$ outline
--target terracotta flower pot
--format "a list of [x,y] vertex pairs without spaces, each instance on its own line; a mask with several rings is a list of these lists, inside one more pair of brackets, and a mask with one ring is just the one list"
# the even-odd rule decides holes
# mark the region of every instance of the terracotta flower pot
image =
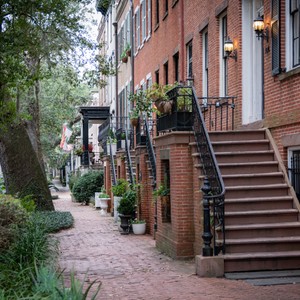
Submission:
[[126,56],[121,59],[123,63],[127,63],[128,61],[128,57]]
[[135,127],[138,125],[138,118],[132,118],[131,120],[130,118],[131,125]]

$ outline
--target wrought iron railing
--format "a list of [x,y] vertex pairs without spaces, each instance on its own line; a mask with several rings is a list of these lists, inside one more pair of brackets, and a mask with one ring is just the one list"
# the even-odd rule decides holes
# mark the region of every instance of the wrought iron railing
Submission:
[[294,189],[298,199],[300,202],[300,150],[295,150],[292,152],[292,156],[290,160],[289,169],[288,167],[289,177],[290,181]]
[[[203,239],[204,243],[203,250],[203,256],[218,255],[220,251],[225,252],[224,202],[225,200],[225,189],[223,181],[209,137],[199,103],[194,88],[191,87],[191,95],[193,115],[193,128],[198,152],[200,155],[201,162],[203,166],[203,171],[205,176],[204,185],[202,188],[203,194],[204,226]],[[217,231],[221,231],[223,241],[217,240]],[[213,250],[210,245],[210,244],[213,237]],[[213,235],[211,232],[211,227],[212,225]],[[209,210],[212,206],[212,212]]]
[[110,150],[109,156],[110,158],[111,173],[112,177],[112,184],[113,186],[116,185],[116,171],[115,167],[114,158],[112,147],[112,142],[110,137],[108,137],[109,144]]
[[156,186],[156,158],[152,142],[151,133],[150,135],[149,125],[147,119],[148,118],[144,118],[144,122],[146,137],[146,146],[150,164],[151,169],[152,181],[152,186],[155,190]]
[[233,130],[234,128],[234,119],[235,101],[234,103],[236,97],[231,97],[228,96],[224,97],[199,97],[198,100],[199,101],[203,117],[209,131],[211,131]]
[[99,142],[104,141],[107,139],[109,133],[110,125],[110,118],[108,118],[99,126],[98,135],[98,140]]
[[[146,136],[146,146],[149,160],[150,164],[152,179],[152,188],[155,189],[156,189],[156,158],[152,142],[153,135],[151,137],[150,130],[147,118],[145,116],[144,120],[144,124]],[[154,225],[154,230],[156,233],[157,229],[157,220],[158,208],[157,201],[155,201],[155,206]],[[153,134],[153,130],[154,128],[153,124],[155,123],[152,123],[152,134]]]
[[129,179],[131,184],[135,184],[135,181],[133,171],[132,162],[131,157],[129,144],[127,142],[129,139],[128,133],[127,129],[124,129],[125,133],[125,141],[126,139],[125,146],[126,153],[127,165],[127,170],[129,174]]

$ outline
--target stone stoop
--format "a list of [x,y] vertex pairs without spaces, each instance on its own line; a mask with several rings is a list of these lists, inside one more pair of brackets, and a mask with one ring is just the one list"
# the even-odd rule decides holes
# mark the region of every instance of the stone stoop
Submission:
[[300,237],[299,204],[277,157],[277,152],[274,148],[274,143],[270,140],[266,130],[241,130],[243,131],[211,132],[210,137],[222,175],[226,189],[225,200],[225,220],[226,254],[221,256],[224,260],[224,272],[234,272],[263,270],[300,269]]

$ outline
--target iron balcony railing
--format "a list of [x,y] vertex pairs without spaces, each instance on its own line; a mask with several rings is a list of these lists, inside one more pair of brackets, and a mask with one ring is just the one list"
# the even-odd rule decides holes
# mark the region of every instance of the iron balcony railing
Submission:
[[135,181],[133,171],[131,156],[130,152],[130,148],[127,142],[127,141],[129,138],[127,129],[126,128],[124,129],[125,133],[125,138],[126,142],[125,143],[125,147],[127,163],[127,171],[128,169],[130,183],[133,185],[135,184]]
[[206,124],[209,131],[213,131],[232,130],[234,129],[234,119],[235,101],[236,97],[225,96],[227,97],[198,97],[198,102],[200,102],[200,107],[202,112],[203,118]]

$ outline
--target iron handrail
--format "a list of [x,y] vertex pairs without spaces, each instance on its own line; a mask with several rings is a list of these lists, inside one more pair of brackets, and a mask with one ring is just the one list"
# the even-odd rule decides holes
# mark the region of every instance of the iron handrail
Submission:
[[146,146],[149,159],[150,163],[151,170],[153,179],[152,185],[155,190],[156,186],[156,158],[153,146],[148,123],[146,116],[144,119],[145,130],[146,132]]
[[[204,248],[210,248],[211,233],[210,230],[210,206],[213,205],[213,228],[214,232],[213,236],[214,242],[214,255],[218,255],[221,250],[225,254],[225,229],[224,214],[225,186],[221,174],[206,127],[194,87],[190,87],[192,91],[193,120],[193,127],[197,148],[203,167],[203,171],[206,178],[204,184],[206,185],[201,189],[204,193],[203,201],[204,213],[208,213],[208,220],[204,220],[204,227],[207,225],[204,229],[203,238],[205,244]],[[222,230],[223,238],[222,244],[218,246],[216,244],[216,230],[219,226]],[[203,255],[210,255],[210,251],[204,251],[208,249],[203,249]]]
[[110,154],[111,170],[112,172],[113,186],[117,185],[116,184],[116,173],[115,168],[114,159],[112,151],[112,144],[111,139],[108,135],[108,137],[110,148]]
[[128,168],[129,176],[130,183],[133,185],[135,184],[134,176],[133,175],[132,164],[130,152],[130,149],[129,149],[127,141],[128,141],[128,133],[126,128],[124,129],[125,133],[125,142],[126,140],[125,144],[126,156]]

